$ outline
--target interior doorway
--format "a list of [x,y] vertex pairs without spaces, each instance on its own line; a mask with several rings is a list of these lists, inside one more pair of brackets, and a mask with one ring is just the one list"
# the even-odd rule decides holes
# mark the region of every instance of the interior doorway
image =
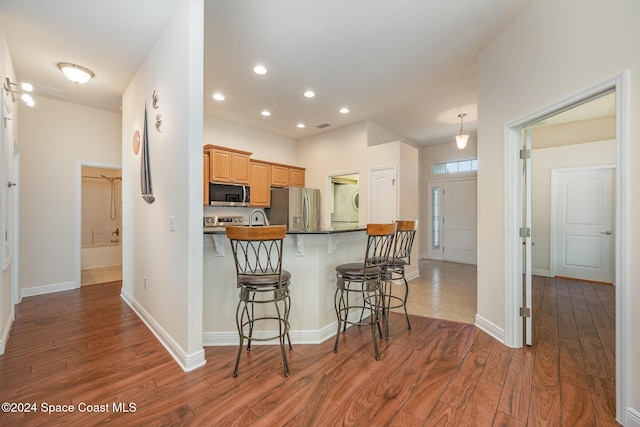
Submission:
[[360,204],[359,185],[359,172],[330,176],[331,223],[331,227],[336,228],[349,228],[359,225]]
[[[534,243],[530,240],[536,236],[536,229],[524,221],[523,206],[521,202],[531,188],[527,189],[523,176],[522,159],[527,159],[530,154],[522,150],[523,130],[579,106],[587,105],[591,101],[610,93],[614,94],[614,115],[612,120],[615,128],[615,135],[613,140],[615,165],[615,194],[614,215],[615,221],[612,233],[615,249],[615,327],[616,331],[615,360],[616,413],[620,415],[625,399],[622,392],[628,388],[628,379],[620,374],[627,369],[628,363],[620,354],[628,354],[627,345],[621,337],[628,328],[623,300],[628,293],[628,280],[620,274],[627,262],[628,255],[624,251],[629,224],[622,201],[623,190],[627,187],[624,173],[626,160],[622,153],[626,152],[629,144],[622,131],[625,127],[624,101],[628,78],[626,74],[621,74],[607,81],[600,83],[556,104],[507,125],[507,138],[505,163],[506,171],[506,215],[505,228],[507,235],[505,248],[506,280],[510,285],[506,287],[506,310],[505,343],[514,347],[521,347],[524,336],[522,324],[529,313],[524,309],[531,302],[523,296],[522,288],[523,278],[527,269],[524,261],[523,242]],[[531,179],[533,186],[538,185],[536,179]]]
[[122,240],[123,236],[122,219],[122,181],[120,168],[94,165],[82,165],[80,179],[80,239],[79,250],[80,282],[81,286],[117,281],[122,279]]

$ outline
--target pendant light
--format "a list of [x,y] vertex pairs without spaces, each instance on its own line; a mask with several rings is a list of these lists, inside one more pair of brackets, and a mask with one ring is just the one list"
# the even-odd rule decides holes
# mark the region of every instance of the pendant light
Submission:
[[466,116],[466,113],[462,113],[457,116],[460,117],[461,123],[459,132],[455,136],[455,137],[457,148],[463,150],[466,146],[469,138],[469,134],[468,132],[464,132],[463,127],[463,117]]

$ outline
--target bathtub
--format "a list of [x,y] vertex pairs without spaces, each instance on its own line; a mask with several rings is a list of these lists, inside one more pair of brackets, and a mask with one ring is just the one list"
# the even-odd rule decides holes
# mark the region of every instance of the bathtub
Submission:
[[111,246],[104,246],[84,248],[81,249],[81,269],[86,269],[111,266],[120,265],[122,264],[122,246],[119,244]]

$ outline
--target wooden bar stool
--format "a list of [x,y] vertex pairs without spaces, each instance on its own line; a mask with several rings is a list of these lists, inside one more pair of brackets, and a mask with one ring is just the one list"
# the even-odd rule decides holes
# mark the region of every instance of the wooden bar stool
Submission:
[[[289,334],[289,323],[290,299],[289,287],[291,275],[288,271],[282,269],[282,258],[283,240],[286,234],[286,225],[249,227],[243,226],[226,226],[226,234],[231,243],[237,274],[237,286],[240,290],[239,300],[236,312],[236,320],[240,341],[233,376],[237,376],[244,340],[247,339],[247,351],[251,351],[251,341],[264,341],[278,339],[280,343],[285,375],[290,376],[285,348],[285,336],[289,346],[289,350],[293,350]],[[275,328],[259,337],[254,336],[254,330],[258,324]]]
[[[381,332],[378,311],[381,306],[381,283],[385,275],[385,265],[390,255],[393,244],[396,228],[396,223],[390,224],[367,224],[367,231],[368,238],[363,263],[354,263],[344,264],[336,266],[337,287],[334,299],[338,325],[334,348],[334,352],[337,352],[339,342],[340,332],[346,332],[347,324],[360,325],[369,325],[371,329],[376,360],[380,359],[375,327]],[[350,312],[355,312],[359,319],[349,316]],[[364,317],[363,314],[366,310],[371,315]]]
[[[409,290],[407,281],[405,275],[405,267],[411,263],[411,252],[418,224],[418,220],[398,220],[393,251],[386,264],[386,279],[383,283],[382,296],[383,294],[383,315],[385,315],[385,330],[387,340],[389,336],[389,329],[388,314],[391,309],[400,308],[404,308],[405,316],[407,321],[408,329],[411,329],[409,318],[406,305]],[[393,295],[394,282],[398,282],[401,278],[404,282],[399,284],[403,287],[401,296]]]

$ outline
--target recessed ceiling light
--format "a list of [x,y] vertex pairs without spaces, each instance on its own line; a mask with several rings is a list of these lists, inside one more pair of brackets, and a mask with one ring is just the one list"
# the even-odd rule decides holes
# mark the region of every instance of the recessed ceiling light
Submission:
[[305,128],[305,124],[303,123],[298,123],[297,126],[297,128],[301,128],[299,129]]
[[225,96],[222,94],[218,92],[216,93],[214,93],[213,98],[214,99],[218,101],[222,101],[225,100]]
[[312,91],[312,90],[308,90],[304,92],[304,96],[308,98],[312,98],[315,97],[315,92]]
[[253,69],[253,70],[256,74],[263,75],[267,73],[267,69],[262,65],[256,65]]
[[262,115],[266,117],[270,116],[271,114],[268,110],[264,110],[261,112],[261,116]]
[[345,114],[349,113],[351,111],[346,107],[344,107],[339,110],[340,113]]

